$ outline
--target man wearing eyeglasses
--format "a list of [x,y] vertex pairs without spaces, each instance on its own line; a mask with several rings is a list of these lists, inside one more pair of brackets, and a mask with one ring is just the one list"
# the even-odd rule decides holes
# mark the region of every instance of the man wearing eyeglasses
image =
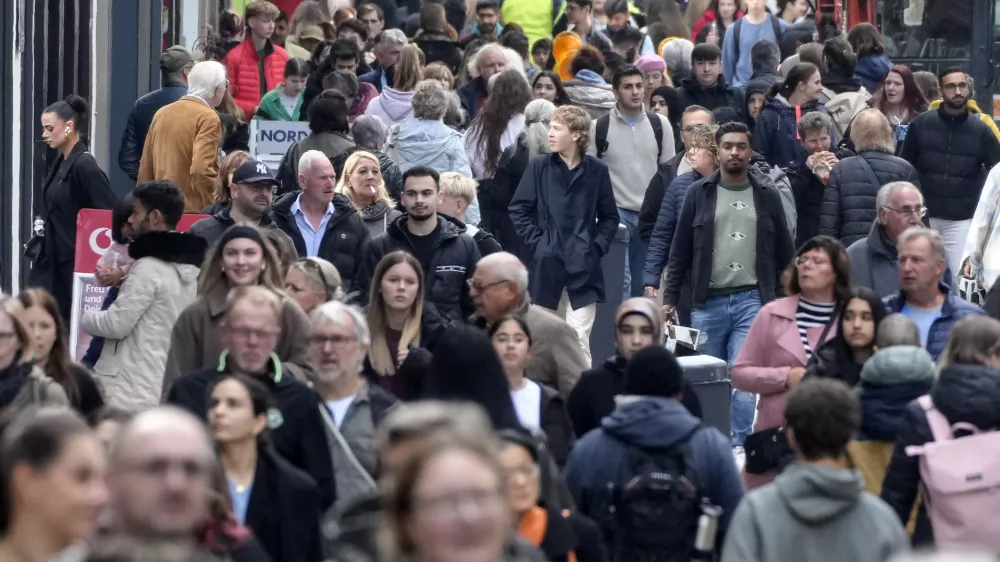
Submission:
[[[927,213],[923,196],[918,188],[910,182],[897,181],[885,185],[877,193],[876,200],[877,218],[871,225],[868,236],[850,245],[847,250],[851,264],[853,281],[856,285],[868,287],[882,298],[898,293],[900,286],[898,267],[899,260],[897,248],[898,239],[907,228],[924,227],[923,218]],[[952,271],[946,262],[941,281],[949,286],[954,285]]]
[[947,247],[950,269],[958,271],[969,230],[987,174],[1000,160],[1000,142],[987,125],[970,111],[971,94],[969,80],[960,68],[948,68],[941,72],[940,81],[943,100],[938,109],[931,109],[910,122],[900,156],[916,168],[930,219],[930,226],[941,233]]
[[293,371],[294,367],[281,362],[274,350],[281,334],[280,321],[281,300],[271,290],[255,285],[236,289],[229,295],[225,314],[218,328],[224,348],[217,365],[183,375],[172,384],[164,402],[184,408],[201,419],[206,419],[211,390],[225,374],[237,373],[249,376],[265,384],[271,391],[275,405],[268,413],[268,425],[276,451],[287,461],[310,475],[316,483],[322,498],[321,504],[324,510],[332,504],[336,496],[332,462],[319,407],[321,399],[303,382],[304,374]]

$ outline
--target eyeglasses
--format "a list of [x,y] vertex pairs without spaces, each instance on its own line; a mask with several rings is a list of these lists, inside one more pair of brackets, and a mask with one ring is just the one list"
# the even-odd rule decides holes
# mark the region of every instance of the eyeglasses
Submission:
[[884,208],[904,216],[908,216],[915,213],[921,218],[925,216],[927,211],[926,208],[921,205],[918,205],[914,207],[906,206],[899,209],[894,208],[887,205]]
[[493,509],[499,506],[501,501],[501,494],[499,489],[479,489],[458,491],[431,498],[415,498],[414,505],[416,509],[421,511],[426,515],[436,520],[447,520],[454,517],[465,510],[461,508],[474,507],[480,510],[486,510]]
[[537,475],[539,467],[534,463],[526,463],[519,466],[507,468],[506,473],[508,479],[512,480],[516,478],[529,479],[533,478]]
[[477,293],[483,293],[488,289],[494,286],[509,282],[509,280],[500,280],[485,284],[482,284],[476,280],[472,279],[468,279],[466,282],[471,290],[473,290]]
[[327,344],[331,344],[335,347],[343,347],[350,343],[356,342],[356,337],[338,335],[330,336],[313,335],[310,339],[311,344],[316,347],[323,348],[327,346]]
[[958,90],[969,90],[969,84],[965,82],[961,82],[956,84],[955,83],[943,84],[941,88],[944,91],[952,92]]
[[817,267],[828,265],[830,262],[827,258],[823,257],[807,256],[799,256],[794,259],[793,263],[797,267],[799,267],[806,264],[810,264]]

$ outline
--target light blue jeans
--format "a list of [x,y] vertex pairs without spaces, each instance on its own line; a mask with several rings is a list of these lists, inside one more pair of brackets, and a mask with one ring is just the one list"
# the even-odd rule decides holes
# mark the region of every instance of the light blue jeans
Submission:
[[647,246],[640,238],[638,230],[638,221],[639,213],[628,209],[618,208],[619,217],[622,225],[626,226],[628,233],[628,245],[625,265],[623,295],[622,301],[632,297],[640,297],[644,295],[643,275],[646,258]]
[[[691,314],[692,327],[707,334],[707,342],[698,348],[703,354],[725,360],[731,369],[753,321],[761,307],[760,293],[756,289],[724,296],[710,297],[701,308],[693,310]],[[731,412],[731,437],[733,446],[742,446],[746,437],[752,430],[756,405],[756,395],[734,389],[732,393]]]

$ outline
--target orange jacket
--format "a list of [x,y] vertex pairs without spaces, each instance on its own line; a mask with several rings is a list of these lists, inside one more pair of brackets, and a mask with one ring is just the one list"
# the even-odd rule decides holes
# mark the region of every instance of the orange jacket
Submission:
[[[248,38],[243,43],[229,51],[222,61],[226,68],[231,93],[236,103],[242,110],[248,119],[253,116],[262,96],[261,91],[261,77],[258,52],[254,49],[252,38]],[[284,69],[289,57],[285,50],[268,40],[265,45],[264,68],[264,78],[267,92],[272,90],[283,82]]]

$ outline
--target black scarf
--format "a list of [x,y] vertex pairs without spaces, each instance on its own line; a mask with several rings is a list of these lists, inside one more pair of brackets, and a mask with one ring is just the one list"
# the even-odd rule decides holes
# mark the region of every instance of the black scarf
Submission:
[[29,362],[20,363],[21,353],[19,350],[15,356],[10,366],[0,372],[0,408],[4,408],[11,404],[20,392],[28,378],[33,368],[33,364]]
[[842,70],[838,68],[830,68],[826,75],[822,76],[822,85],[837,94],[849,92],[858,92],[862,87],[860,79],[853,75],[848,75]]

